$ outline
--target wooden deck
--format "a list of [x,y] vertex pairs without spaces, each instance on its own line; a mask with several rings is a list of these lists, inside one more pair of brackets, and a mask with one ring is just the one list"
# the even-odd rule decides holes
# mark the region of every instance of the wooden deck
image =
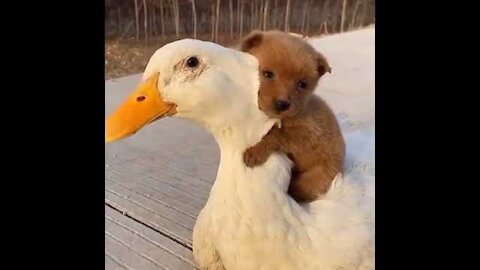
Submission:
[[[176,119],[164,119],[162,124],[158,124],[147,127],[136,135],[126,140],[106,145],[105,162],[105,269],[195,269],[191,252],[192,242],[192,230],[197,216],[206,201],[212,182],[215,178],[219,157],[218,147],[208,133],[188,122]],[[138,75],[115,82],[106,82],[106,115],[114,109],[133,88],[138,81]]]
[[[106,145],[105,162],[105,269],[135,269],[139,270],[160,269],[180,270],[185,269],[195,269],[191,250],[192,244],[192,230],[197,216],[207,199],[212,184],[215,178],[219,159],[219,150],[211,135],[189,122],[177,119],[163,119],[161,123],[156,123],[145,128],[129,139]],[[321,87],[321,94],[330,104],[335,111],[344,129],[367,122],[374,123],[374,30],[368,32],[339,36],[324,40],[320,45],[323,52],[330,57],[334,72],[323,80]],[[106,116],[135,88],[140,78],[139,74],[105,82]],[[347,45],[353,43],[357,46]]]

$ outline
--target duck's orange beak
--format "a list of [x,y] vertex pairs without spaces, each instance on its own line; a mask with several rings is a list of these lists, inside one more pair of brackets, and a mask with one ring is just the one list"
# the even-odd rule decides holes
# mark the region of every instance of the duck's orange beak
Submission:
[[176,104],[166,102],[161,98],[160,89],[157,89],[157,84],[159,77],[159,73],[157,73],[139,86],[116,110],[113,114],[108,117],[106,123],[106,142],[113,142],[125,138],[134,134],[144,126],[152,122],[165,116],[169,116],[176,113]]

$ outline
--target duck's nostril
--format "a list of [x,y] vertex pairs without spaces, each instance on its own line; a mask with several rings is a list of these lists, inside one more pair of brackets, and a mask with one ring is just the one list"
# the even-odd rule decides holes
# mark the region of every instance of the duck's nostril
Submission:
[[144,100],[147,98],[145,96],[140,96],[135,99],[139,102],[145,101]]
[[280,111],[286,111],[289,107],[290,105],[289,101],[283,100],[277,100],[274,102],[274,106],[275,110]]

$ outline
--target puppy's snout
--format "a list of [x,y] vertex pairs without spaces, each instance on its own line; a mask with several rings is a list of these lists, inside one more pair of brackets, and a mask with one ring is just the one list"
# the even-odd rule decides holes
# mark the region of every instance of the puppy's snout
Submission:
[[278,99],[274,101],[274,106],[275,110],[279,111],[280,112],[286,111],[290,106],[290,102],[285,100]]

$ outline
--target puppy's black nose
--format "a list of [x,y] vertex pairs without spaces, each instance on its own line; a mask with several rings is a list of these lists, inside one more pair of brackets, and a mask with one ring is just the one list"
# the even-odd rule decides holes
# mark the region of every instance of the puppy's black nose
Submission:
[[289,108],[290,104],[290,102],[285,100],[275,100],[274,102],[274,106],[275,110],[282,112],[287,110]]

